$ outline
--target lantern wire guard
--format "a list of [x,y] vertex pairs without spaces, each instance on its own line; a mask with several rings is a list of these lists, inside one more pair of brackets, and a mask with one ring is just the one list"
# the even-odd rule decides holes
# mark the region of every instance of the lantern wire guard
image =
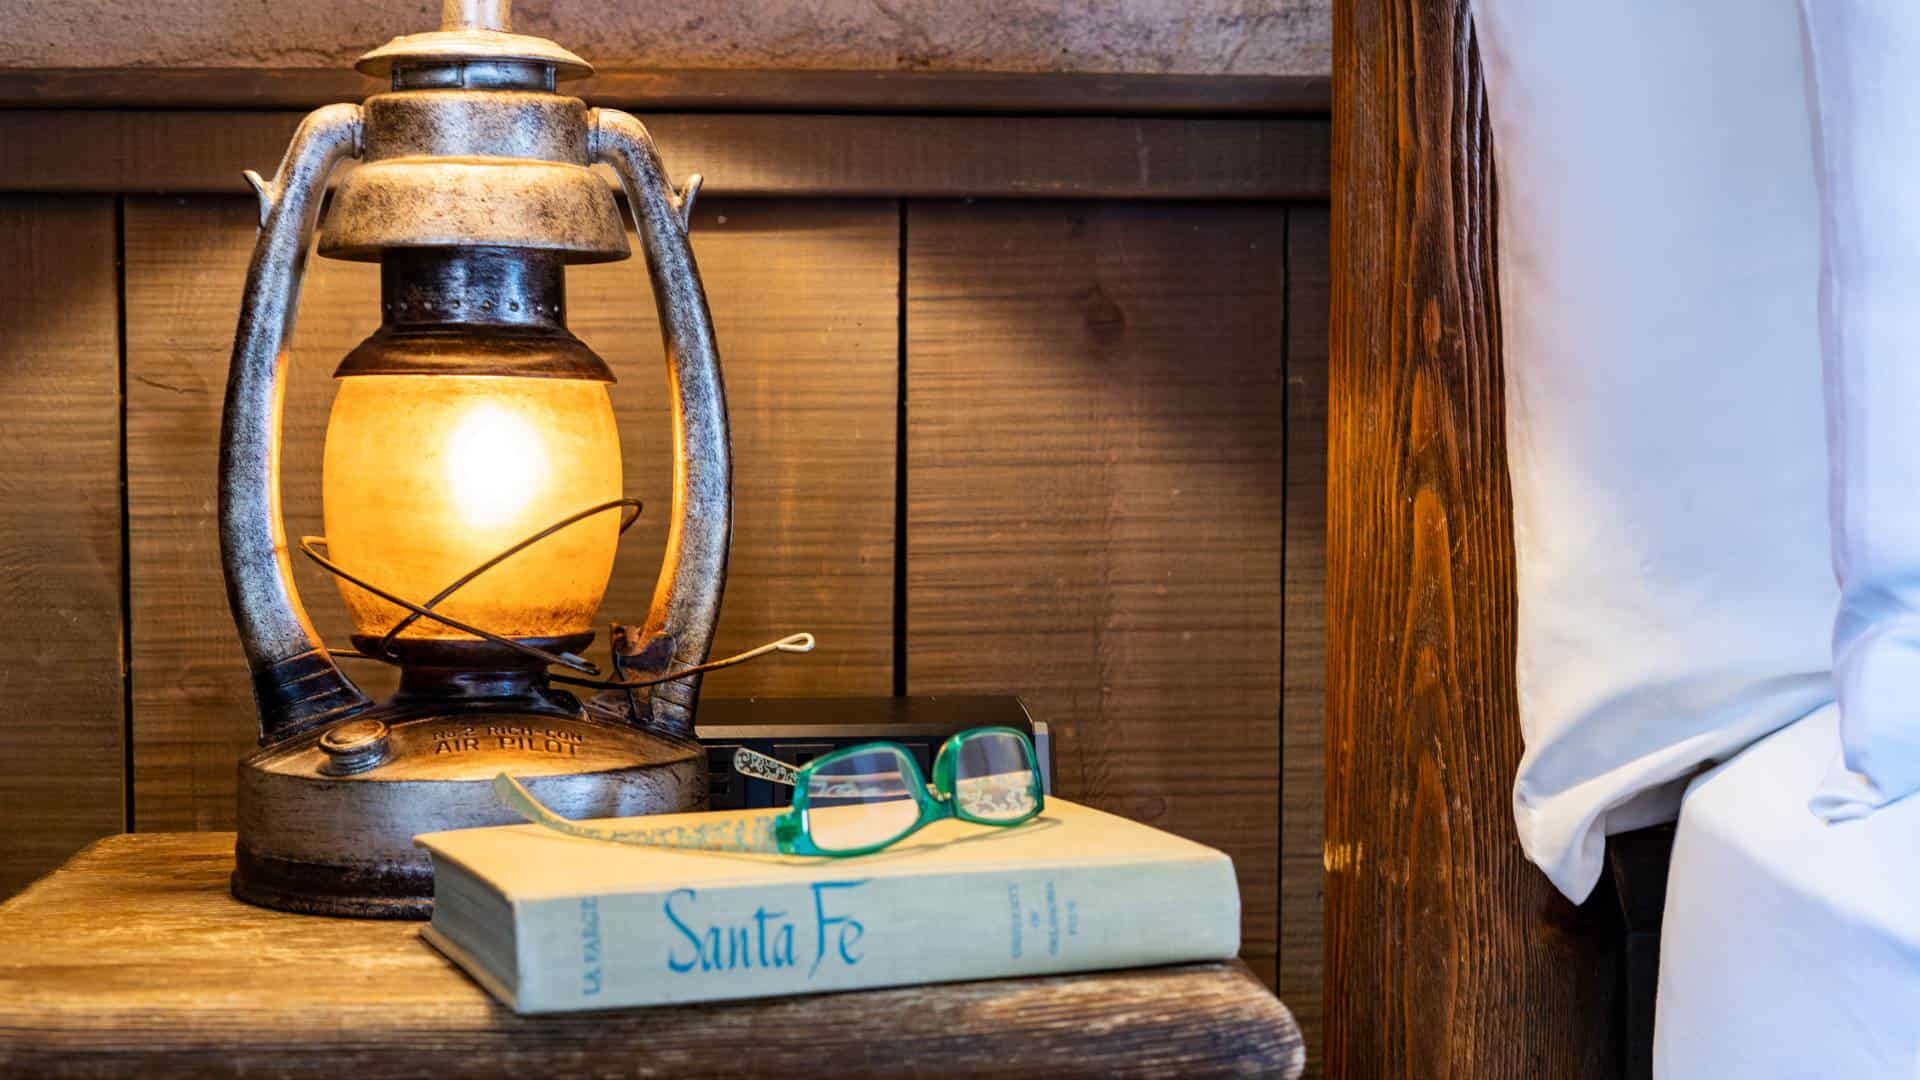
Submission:
[[[376,585],[336,563],[320,550],[327,547],[326,537],[309,535],[300,537],[298,550],[326,572],[410,613],[383,634],[374,652],[329,649],[330,656],[361,659],[402,666],[391,646],[402,632],[423,618],[521,653],[550,666],[566,668],[586,676],[600,676],[600,668],[572,652],[552,652],[445,615],[433,609],[492,568],[524,550],[573,525],[614,509],[625,509],[618,530],[623,536],[639,518],[643,502],[631,497],[601,503],[562,518],[498,552],[452,582],[424,603],[415,603]],[[549,674],[549,681],[599,690],[635,690],[733,666],[776,652],[809,653],[817,643],[812,632],[799,632],[734,655],[644,679],[625,679],[619,654],[614,654],[615,680]]]

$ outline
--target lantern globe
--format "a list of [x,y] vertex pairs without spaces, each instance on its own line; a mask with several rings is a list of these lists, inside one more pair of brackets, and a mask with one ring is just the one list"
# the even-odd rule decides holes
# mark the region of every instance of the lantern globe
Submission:
[[[571,514],[621,498],[622,468],[618,428],[604,381],[488,375],[388,374],[343,377],[332,408],[323,450],[323,516],[331,560],[383,590],[421,604],[486,561]],[[618,513],[605,513],[574,523],[492,567],[434,607],[437,612],[503,636],[534,641],[588,633],[610,580],[619,533]],[[410,613],[344,579],[336,579],[358,637],[382,637]],[[429,619],[417,619],[397,639],[474,640],[470,635]]]

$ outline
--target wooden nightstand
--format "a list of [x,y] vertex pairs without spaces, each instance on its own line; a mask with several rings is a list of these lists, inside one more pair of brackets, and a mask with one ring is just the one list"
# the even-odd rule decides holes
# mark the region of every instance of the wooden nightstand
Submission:
[[234,838],[229,832],[119,835],[95,844],[0,908],[0,1072],[16,1075],[202,1075],[226,1073],[345,1077],[496,1075],[773,1075],[1023,1074],[1298,1075],[1305,1059],[1301,1036],[1289,1012],[1239,964],[1215,964],[564,1016],[520,1017],[500,1006],[419,938],[419,924],[293,916],[242,905],[226,893]]

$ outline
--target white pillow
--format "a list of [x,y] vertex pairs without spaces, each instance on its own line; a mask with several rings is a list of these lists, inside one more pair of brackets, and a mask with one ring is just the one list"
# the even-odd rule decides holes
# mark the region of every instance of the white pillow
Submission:
[[1628,0],[1606,3],[1477,0],[1475,22],[1490,101],[1498,182],[1498,261],[1519,600],[1518,693],[1526,750],[1514,788],[1514,809],[1524,849],[1569,898],[1584,899],[1600,872],[1605,835],[1673,818],[1686,778],[1831,699],[1828,634],[1838,598],[1830,567],[1817,311],[1817,211],[1795,0]]
[[1833,557],[1844,601],[1832,635],[1844,758],[1812,801],[1814,811],[1831,820],[1850,818],[1920,789],[1920,191],[1920,8],[1911,0],[1850,0],[1806,5],[1807,50],[1813,66],[1808,95],[1815,100],[1817,164],[1823,206],[1824,270],[1821,293],[1831,459]]

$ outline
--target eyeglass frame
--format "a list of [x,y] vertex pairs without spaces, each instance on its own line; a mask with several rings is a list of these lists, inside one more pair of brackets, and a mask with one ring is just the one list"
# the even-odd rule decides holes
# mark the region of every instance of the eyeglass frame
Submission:
[[[877,741],[833,751],[797,767],[741,746],[735,753],[733,763],[737,771],[776,783],[793,785],[793,803],[774,826],[783,853],[835,857],[852,857],[882,851],[927,826],[950,817],[974,824],[1003,828],[1021,824],[1039,815],[1044,810],[1044,786],[1036,749],[1029,737],[1018,729],[997,725],[971,728],[947,738],[934,758],[932,783],[926,779],[909,749],[896,741]],[[826,850],[815,844],[807,819],[813,798],[810,781],[819,770],[857,755],[889,750],[898,756],[903,768],[902,782],[918,807],[917,819],[888,840],[857,848]],[[957,795],[957,761],[961,743],[990,733],[1016,737],[1024,749],[1030,773],[1032,810],[1015,820],[985,819],[964,810]]]
[[[928,782],[907,746],[883,739],[830,752],[797,767],[743,747],[736,750],[733,764],[743,773],[794,787],[793,804],[782,812],[752,816],[732,815],[720,822],[607,830],[566,819],[540,803],[519,781],[502,772],[492,784],[500,799],[529,821],[569,835],[624,844],[700,850],[845,858],[872,854],[895,845],[930,824],[950,818],[997,828],[1008,828],[1029,822],[1044,812],[1044,779],[1031,737],[1016,728],[996,725],[967,729],[946,739],[934,759],[934,782]],[[807,818],[812,799],[808,783],[818,770],[860,754],[893,751],[902,763],[902,782],[918,808],[917,820],[886,840],[857,848],[826,850],[813,841]],[[958,747],[968,739],[987,734],[1008,734],[1021,740],[1031,773],[1032,810],[1015,820],[989,820],[964,812],[956,796]]]

